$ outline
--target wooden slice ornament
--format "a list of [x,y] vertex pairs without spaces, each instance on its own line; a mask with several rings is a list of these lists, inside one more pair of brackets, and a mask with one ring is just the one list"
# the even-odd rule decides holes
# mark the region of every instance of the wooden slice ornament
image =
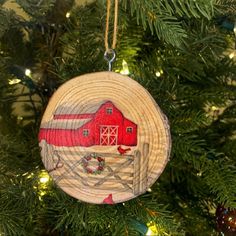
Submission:
[[[80,76],[70,80],[61,86],[54,94],[49,102],[41,122],[39,138],[42,160],[46,168],[58,186],[68,194],[82,201],[99,204],[113,204],[126,201],[146,192],[149,187],[155,182],[162,172],[168,160],[171,146],[169,127],[165,116],[146,89],[131,78],[113,72],[99,72]],[[105,38],[105,57],[109,64],[109,71],[115,58],[114,50],[116,42],[117,21],[118,13],[118,0],[115,1],[114,31],[112,49],[108,48],[108,41],[110,6],[110,0],[107,0],[107,14]]]
[[82,201],[99,204],[112,204],[126,201],[146,192],[161,174],[168,160],[171,146],[169,129],[167,119],[149,93],[139,84],[131,78],[112,72],[98,72],[80,76],[70,80],[61,86],[54,94],[48,104],[41,123],[39,138],[43,163],[58,186],[70,195]]

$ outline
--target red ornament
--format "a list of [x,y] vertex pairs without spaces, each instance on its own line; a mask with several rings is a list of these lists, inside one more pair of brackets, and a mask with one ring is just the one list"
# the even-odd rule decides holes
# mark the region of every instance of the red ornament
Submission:
[[217,207],[216,212],[216,216],[217,230],[222,233],[224,233],[224,236],[236,236],[236,209],[232,209],[226,208],[223,206],[221,205]]

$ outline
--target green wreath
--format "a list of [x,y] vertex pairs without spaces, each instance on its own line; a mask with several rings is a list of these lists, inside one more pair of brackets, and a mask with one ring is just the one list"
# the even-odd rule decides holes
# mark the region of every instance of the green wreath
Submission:
[[[82,166],[86,173],[91,174],[100,174],[104,169],[105,163],[105,159],[101,157],[96,154],[89,154],[85,156],[82,159]],[[99,164],[95,167],[91,167],[89,164],[89,161],[92,159],[96,159],[98,163]]]

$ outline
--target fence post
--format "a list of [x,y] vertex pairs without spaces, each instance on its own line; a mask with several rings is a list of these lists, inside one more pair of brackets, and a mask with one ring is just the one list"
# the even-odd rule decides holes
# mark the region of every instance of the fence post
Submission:
[[140,173],[140,193],[144,193],[147,189],[148,171],[148,157],[149,149],[149,145],[148,143],[144,143],[143,146],[141,157],[140,164],[141,168]]
[[133,186],[133,191],[134,195],[138,195],[140,191],[139,186],[140,188],[140,168],[141,168],[140,164],[141,156],[141,152],[138,150],[137,149],[134,153],[134,159],[133,163],[134,165],[134,169]]

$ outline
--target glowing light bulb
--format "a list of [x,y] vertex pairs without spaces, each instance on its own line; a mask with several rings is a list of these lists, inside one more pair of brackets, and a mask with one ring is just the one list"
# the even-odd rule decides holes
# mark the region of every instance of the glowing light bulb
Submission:
[[153,231],[149,228],[148,229],[148,230],[146,234],[146,236],[150,236],[155,235]]
[[229,58],[232,59],[236,56],[236,54],[235,50],[229,54]]
[[9,85],[12,85],[20,83],[21,81],[22,80],[16,78],[14,79],[9,79],[8,82]]
[[29,69],[25,69],[25,75],[29,77],[31,76],[31,70]]
[[122,71],[121,69],[120,74],[127,75],[129,75],[130,74],[127,62],[123,59],[122,64]]
[[66,18],[69,18],[71,14],[69,13],[71,12],[67,12],[66,14]]
[[219,109],[215,106],[213,106],[211,107],[212,111],[215,111]]
[[158,230],[156,225],[155,222],[151,221],[147,223],[148,231],[146,232],[146,236],[153,236],[158,234]]
[[39,182],[43,184],[47,183],[49,180],[49,176],[47,172],[45,171],[41,171],[40,175],[39,176]]
[[40,178],[40,181],[41,183],[45,183],[49,181],[49,178],[47,177],[44,177]]
[[164,73],[162,69],[161,69],[154,74],[158,77],[159,77]]
[[202,172],[201,171],[197,173],[197,176],[200,176],[198,177],[202,176]]

